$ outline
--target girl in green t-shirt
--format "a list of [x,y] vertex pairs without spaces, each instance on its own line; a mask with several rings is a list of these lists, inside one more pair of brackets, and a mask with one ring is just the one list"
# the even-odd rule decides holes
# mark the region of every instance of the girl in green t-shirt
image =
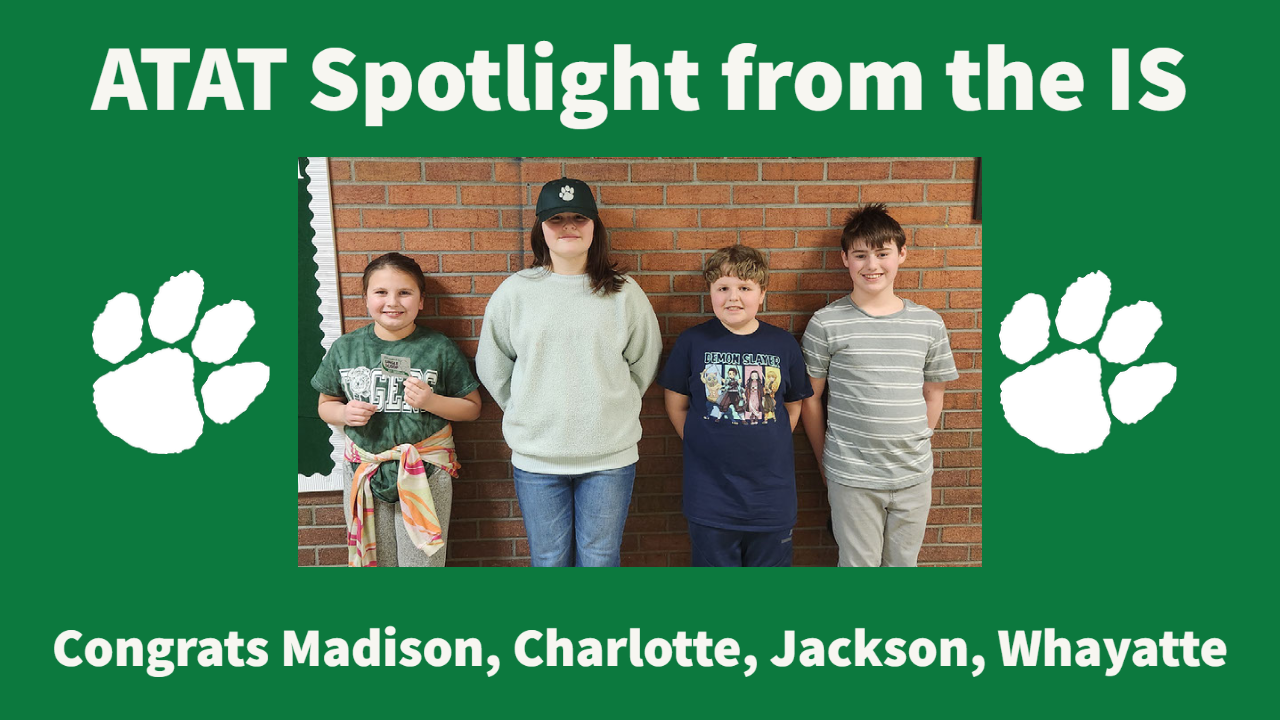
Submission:
[[319,393],[319,415],[326,423],[343,428],[348,440],[346,459],[352,462],[354,480],[344,491],[348,525],[349,564],[355,566],[387,565],[443,566],[452,495],[451,480],[459,469],[450,422],[477,419],[481,408],[479,384],[458,347],[443,334],[415,324],[424,302],[425,278],[415,261],[398,253],[388,253],[371,262],[364,271],[363,284],[366,305],[373,323],[338,338],[325,356],[311,383]]

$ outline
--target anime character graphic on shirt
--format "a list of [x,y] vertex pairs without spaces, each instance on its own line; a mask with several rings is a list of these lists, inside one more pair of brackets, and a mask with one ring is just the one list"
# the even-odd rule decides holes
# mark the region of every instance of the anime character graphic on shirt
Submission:
[[707,365],[699,375],[706,391],[707,408],[706,409],[707,417],[718,418],[719,414],[718,402],[720,398],[722,383],[718,366]]
[[776,412],[776,392],[780,386],[781,378],[780,368],[775,367],[765,367],[764,393],[762,401],[762,406],[764,414],[764,422],[777,419]]
[[764,383],[761,366],[749,366],[745,368],[746,379],[744,386],[743,404],[744,406],[743,419],[750,424],[758,424],[764,420],[764,408],[763,404],[764,392]]
[[725,370],[725,377],[723,385],[723,390],[718,405],[721,416],[734,421],[742,419],[745,405],[742,389],[741,379],[742,373],[738,366],[727,366]]

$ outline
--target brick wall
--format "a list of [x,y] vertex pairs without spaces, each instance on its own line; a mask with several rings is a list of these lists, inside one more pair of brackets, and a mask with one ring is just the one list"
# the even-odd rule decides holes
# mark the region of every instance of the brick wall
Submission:
[[[615,261],[638,281],[655,307],[668,351],[679,333],[711,316],[700,267],[713,249],[737,242],[763,249],[771,263],[770,287],[761,319],[801,336],[812,312],[851,291],[850,279],[839,258],[839,230],[846,212],[862,203],[885,202],[908,233],[908,256],[895,282],[899,294],[940,312],[948,327],[960,379],[948,385],[942,421],[934,437],[933,507],[920,558],[921,565],[981,565],[981,225],[972,219],[973,158],[589,158],[517,158],[330,159],[345,331],[370,323],[361,294],[360,273],[370,259],[393,249],[416,259],[427,274],[429,296],[419,320],[452,338],[473,358],[487,298],[506,276],[532,262],[529,235],[537,192],[545,182],[565,175],[586,180],[596,193]],[[456,483],[449,551],[450,566],[528,565],[528,551],[497,406],[487,395],[481,419],[454,425],[464,473]],[[643,399],[640,461],[622,548],[624,565],[685,566],[689,563],[688,539],[681,511],[681,444],[664,413],[661,387],[653,385]],[[834,565],[837,548],[825,526],[829,512],[817,466],[801,429],[794,435],[800,514],[794,536],[796,565]],[[346,557],[340,492],[299,494],[299,565],[343,565]]]

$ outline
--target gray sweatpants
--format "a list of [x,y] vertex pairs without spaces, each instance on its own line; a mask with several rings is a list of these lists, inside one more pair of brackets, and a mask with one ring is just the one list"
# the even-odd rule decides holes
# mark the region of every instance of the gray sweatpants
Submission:
[[874,490],[849,487],[828,481],[828,496],[832,511],[833,529],[839,548],[839,567],[915,567],[922,543],[931,501],[931,482],[927,481],[896,491]]
[[[429,557],[415,546],[408,535],[398,503],[386,503],[375,498],[374,528],[377,540],[377,558],[379,567],[441,567],[445,566],[452,499],[452,478],[447,471],[436,467],[428,481],[442,533],[443,547]],[[344,483],[343,498],[344,512],[350,524],[350,478]]]

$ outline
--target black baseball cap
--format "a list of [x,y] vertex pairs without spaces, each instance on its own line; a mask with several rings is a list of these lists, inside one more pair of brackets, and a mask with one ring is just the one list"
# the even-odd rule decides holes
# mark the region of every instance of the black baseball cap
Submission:
[[537,201],[536,208],[538,222],[543,222],[555,215],[567,212],[575,212],[595,220],[599,220],[597,207],[590,188],[584,181],[563,177],[544,184]]

